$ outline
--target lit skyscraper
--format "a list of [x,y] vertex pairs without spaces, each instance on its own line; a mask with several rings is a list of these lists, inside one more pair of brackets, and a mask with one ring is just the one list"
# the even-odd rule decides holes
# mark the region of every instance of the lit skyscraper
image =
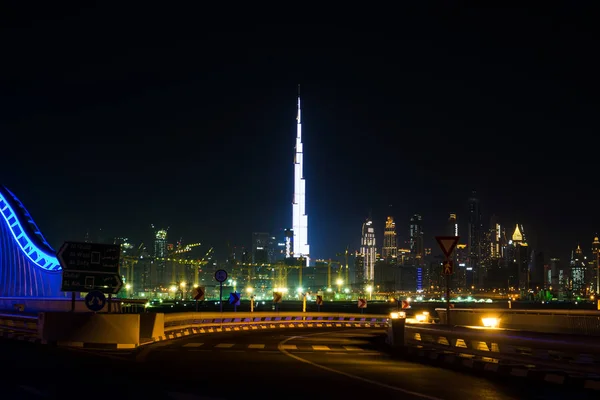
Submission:
[[372,220],[370,218],[362,225],[361,248],[361,254],[363,262],[362,266],[363,270],[362,276],[363,282],[356,282],[359,283],[374,283],[374,271],[376,259],[376,244],[375,233]]
[[298,85],[297,114],[297,133],[295,149],[294,172],[294,189],[293,212],[293,256],[297,258],[305,256],[307,265],[309,262],[308,225],[308,217],[306,213],[306,183],[303,174],[303,148],[301,130],[301,114],[300,91],[300,85]]
[[395,227],[395,223],[393,217],[388,216],[385,224],[384,237],[382,251],[382,257],[388,261],[393,261],[395,264],[397,257],[397,236]]

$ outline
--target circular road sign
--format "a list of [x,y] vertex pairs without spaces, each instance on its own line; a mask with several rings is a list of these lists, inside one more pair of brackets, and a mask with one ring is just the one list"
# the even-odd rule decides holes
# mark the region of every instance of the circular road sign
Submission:
[[228,275],[226,271],[224,270],[219,270],[215,272],[215,279],[219,282],[221,283],[227,280]]
[[85,303],[89,310],[94,311],[92,312],[97,312],[103,309],[106,304],[106,297],[102,292],[98,291],[91,291],[86,295],[85,299]]

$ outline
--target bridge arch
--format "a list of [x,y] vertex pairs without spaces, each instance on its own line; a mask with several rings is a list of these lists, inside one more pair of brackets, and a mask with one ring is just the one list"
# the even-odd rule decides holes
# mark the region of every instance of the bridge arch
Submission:
[[61,267],[55,255],[54,249],[49,245],[22,202],[6,187],[0,185],[0,297],[65,297],[60,290],[61,278]]

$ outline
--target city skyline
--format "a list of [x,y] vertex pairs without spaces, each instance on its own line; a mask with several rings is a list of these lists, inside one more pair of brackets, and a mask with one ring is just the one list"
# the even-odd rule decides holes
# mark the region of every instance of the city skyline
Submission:
[[[360,243],[360,228],[370,209],[378,236],[389,213],[398,223],[399,240],[406,240],[406,225],[414,213],[422,214],[426,245],[435,249],[433,238],[453,211],[462,225],[467,213],[466,202],[473,189],[480,194],[484,223],[493,213],[508,223],[524,224],[546,253],[567,257],[579,241],[583,246],[600,228],[593,191],[597,167],[595,157],[584,152],[595,147],[598,122],[594,116],[595,95],[585,77],[593,64],[586,60],[589,36],[570,30],[568,20],[563,22],[569,46],[541,21],[530,22],[547,34],[534,45],[547,56],[543,61],[531,56],[532,43],[522,40],[523,25],[516,24],[508,37],[494,24],[480,29],[476,38],[465,33],[474,22],[409,21],[397,33],[344,31],[343,40],[334,40],[340,32],[328,26],[283,30],[280,35],[298,36],[297,47],[206,41],[200,36],[149,36],[146,44],[122,40],[130,25],[116,23],[108,35],[91,28],[104,20],[93,12],[65,21],[58,31],[51,20],[41,21],[6,49],[6,57],[14,61],[2,66],[6,79],[0,128],[5,134],[5,152],[0,159],[1,182],[22,198],[55,249],[66,239],[79,238],[88,229],[104,229],[111,236],[144,237],[150,223],[175,230],[178,236],[205,243],[248,243],[251,233],[290,228],[290,205],[292,201],[297,83],[302,83],[303,148],[311,253],[318,258]],[[43,69],[33,69],[40,57],[55,60]],[[583,142],[582,153],[567,150],[566,137],[577,147]],[[77,55],[65,44],[82,39]],[[77,38],[69,34],[80,27],[86,32]],[[203,54],[188,51],[205,45]],[[248,32],[244,38],[259,37],[258,32]],[[402,57],[388,51],[400,47]],[[515,40],[509,49],[502,43]]]

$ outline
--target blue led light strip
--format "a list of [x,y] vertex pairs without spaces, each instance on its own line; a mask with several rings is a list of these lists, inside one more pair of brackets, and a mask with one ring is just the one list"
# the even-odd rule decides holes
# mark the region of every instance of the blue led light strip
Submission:
[[52,271],[59,271],[61,268],[58,260],[54,254],[50,254],[38,248],[26,234],[16,214],[0,191],[0,213],[6,222],[15,240],[25,255],[37,266],[45,270]]

